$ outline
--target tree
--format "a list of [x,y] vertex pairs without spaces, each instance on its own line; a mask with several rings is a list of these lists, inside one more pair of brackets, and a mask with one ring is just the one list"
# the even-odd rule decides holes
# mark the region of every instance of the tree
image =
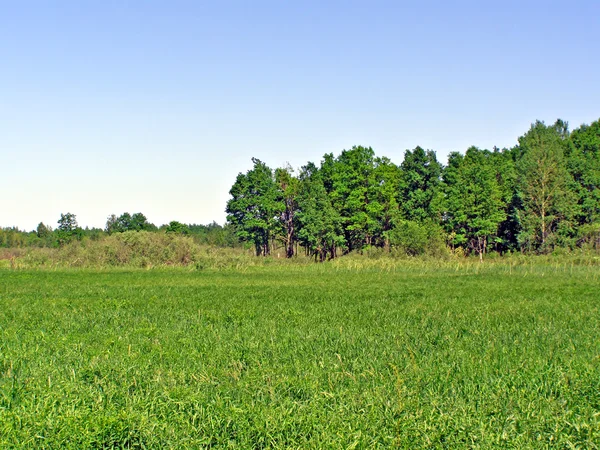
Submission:
[[136,213],[131,215],[128,211],[117,217],[113,214],[108,217],[105,228],[105,231],[110,234],[117,232],[134,231],[140,231],[145,230],[147,231],[156,230],[156,226],[148,222],[146,216],[141,213]]
[[74,232],[78,227],[76,216],[71,213],[62,214],[61,212],[61,216],[58,222],[58,229],[63,232],[68,233]]
[[78,225],[75,214],[69,213],[64,214],[61,213],[61,217],[58,221],[58,227],[56,231],[58,239],[59,245],[63,245],[68,242],[76,238],[81,238],[81,230]]
[[239,173],[230,191],[231,198],[227,203],[226,209],[228,221],[236,227],[236,233],[241,240],[253,243],[258,256],[270,254],[273,237],[277,230],[279,225],[278,221],[284,209],[272,171],[264,162],[252,157],[254,167],[245,174]]
[[518,218],[518,213],[521,203],[517,193],[517,173],[515,165],[514,150],[502,149],[494,148],[494,152],[490,156],[490,161],[495,170],[498,183],[503,201],[506,205],[506,219],[500,223],[495,243],[495,247],[497,251],[514,250],[518,248],[518,237],[520,230],[520,226]]
[[190,231],[188,226],[184,224],[177,221],[171,221],[167,227],[166,228],[166,233],[170,233],[186,235],[189,234]]
[[116,231],[121,232],[132,230],[132,219],[131,215],[127,212],[126,212],[122,214],[122,215],[118,217],[116,225]]
[[105,232],[109,234],[109,235],[115,232],[118,232],[118,219],[116,215],[115,214],[111,214],[107,219],[107,221],[105,227]]
[[283,235],[284,245],[286,249],[286,257],[290,258],[294,256],[295,226],[295,214],[298,207],[297,203],[298,189],[298,181],[293,175],[293,169],[289,166],[284,168],[279,168],[275,170],[275,178],[279,193],[277,201],[283,205],[280,219],[283,229]]
[[600,221],[600,119],[590,125],[583,125],[571,133],[569,144],[566,148],[567,158],[567,168],[573,179],[579,207],[578,216],[578,224],[591,224]]
[[445,202],[446,208],[446,223],[449,231],[454,233],[456,243],[465,244],[476,251],[482,261],[489,239],[497,234],[500,223],[506,219],[506,202],[503,198],[496,171],[493,164],[492,154],[488,151],[483,151],[471,146],[467,151],[464,157],[456,152],[450,155],[448,167],[445,172],[444,179],[446,194]]
[[574,202],[573,192],[568,189],[570,175],[567,170],[563,152],[566,144],[564,140],[565,132],[562,121],[555,126],[546,126],[543,122],[537,121],[524,136],[519,138],[519,145],[521,156],[517,164],[519,176],[519,192],[522,203],[522,209],[519,213],[522,230],[519,238],[523,247],[530,247],[544,250],[550,234],[556,231],[561,221],[565,221],[573,216],[572,206]]
[[360,249],[365,245],[371,245],[378,226],[371,213],[376,206],[370,205],[369,192],[369,183],[373,181],[372,174],[374,167],[374,150],[369,147],[355,146],[348,150],[343,150],[333,164],[326,158],[323,164],[324,184],[331,184],[330,198],[334,207],[340,214],[345,237],[345,242],[349,251]]
[[37,227],[36,230],[36,234],[38,238],[45,239],[52,233],[52,229],[51,228],[46,226],[43,222],[40,222]]
[[296,219],[298,223],[298,230],[297,235],[299,240],[308,251],[321,261],[324,261],[327,257],[334,258],[338,247],[345,243],[341,225],[342,220],[339,214],[332,205],[323,180],[323,174],[313,163],[309,163],[300,170],[299,179],[298,210],[296,214]]
[[425,150],[418,146],[413,151],[407,150],[401,166],[400,194],[399,200],[403,218],[413,221],[422,222],[429,220],[439,221],[439,205],[441,201],[440,188],[440,181],[442,166],[437,160],[435,153],[431,150]]
[[136,231],[143,231],[141,230],[149,231],[157,228],[153,224],[149,223],[145,215],[140,212],[135,213],[131,216],[130,225],[130,229]]
[[394,164],[386,157],[375,158],[375,166],[372,175],[372,179],[369,183],[369,202],[367,206],[367,210],[373,220],[377,222],[378,226],[376,228],[380,242],[377,243],[384,246],[388,251],[390,248],[390,232],[400,220],[399,199],[399,189],[402,173],[399,167]]

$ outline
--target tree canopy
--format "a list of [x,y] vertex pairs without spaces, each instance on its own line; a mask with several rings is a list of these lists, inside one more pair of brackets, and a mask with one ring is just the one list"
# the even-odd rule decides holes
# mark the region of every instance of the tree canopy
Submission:
[[254,167],[245,174],[239,174],[230,192],[232,197],[227,204],[228,222],[234,227],[239,238],[255,245],[257,255],[267,255],[279,244],[290,258],[294,253],[294,243],[319,260],[376,246],[390,251],[397,247],[411,254],[435,251],[446,244],[465,253],[475,252],[481,259],[487,251],[522,251],[547,252],[559,246],[572,248],[578,245],[598,244],[600,237],[600,126],[598,121],[570,132],[567,121],[557,120],[552,126],[536,120],[513,148],[488,150],[471,147],[463,154],[452,152],[445,167],[438,161],[435,152],[418,146],[405,152],[403,161],[397,166],[387,157],[377,156],[371,147],[355,146],[335,156],[331,153],[325,154],[319,165],[309,162],[295,176],[289,167],[273,170],[260,160],[252,159]]

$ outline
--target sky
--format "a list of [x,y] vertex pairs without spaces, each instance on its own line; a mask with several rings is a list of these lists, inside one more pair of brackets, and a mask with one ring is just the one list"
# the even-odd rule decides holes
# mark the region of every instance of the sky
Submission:
[[600,57],[600,1],[411,1],[158,1],[0,0],[0,226],[32,230],[41,222],[56,228],[61,213],[75,213],[80,226],[103,228],[110,214],[143,212],[156,226],[174,220],[186,223],[225,223],[228,193],[238,173],[251,169],[253,156],[274,168],[289,164],[295,168],[356,145],[372,146],[376,153],[401,164],[405,150],[419,146],[434,150],[444,164],[450,151],[464,152],[471,144],[481,148],[512,147],[536,119],[551,123],[560,117],[573,128],[600,119]]

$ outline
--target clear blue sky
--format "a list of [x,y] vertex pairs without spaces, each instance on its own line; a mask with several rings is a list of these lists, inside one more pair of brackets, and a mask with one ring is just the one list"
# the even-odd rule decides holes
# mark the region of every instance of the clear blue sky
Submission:
[[435,150],[444,164],[449,151],[465,151],[471,144],[482,148],[511,147],[536,119],[552,122],[560,116],[574,127],[600,119],[600,1],[505,1],[501,2],[301,1],[30,1],[0,1],[0,154],[1,168],[0,225],[32,230],[41,221],[54,227],[62,211],[76,213],[80,225],[103,227],[109,213],[142,212],[157,225],[173,220],[189,223],[224,222],[228,191],[238,173],[250,169],[253,155],[275,168],[289,162],[294,168],[355,145],[367,145],[400,164],[405,150],[419,145]]

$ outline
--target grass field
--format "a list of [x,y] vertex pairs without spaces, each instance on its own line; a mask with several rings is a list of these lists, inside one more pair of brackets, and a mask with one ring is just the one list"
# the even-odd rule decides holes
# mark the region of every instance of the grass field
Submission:
[[438,268],[350,269],[328,265],[253,267],[243,271],[143,270],[0,270],[0,449],[13,448],[586,448],[600,447],[600,268],[592,267],[538,265],[508,268],[501,265]]

